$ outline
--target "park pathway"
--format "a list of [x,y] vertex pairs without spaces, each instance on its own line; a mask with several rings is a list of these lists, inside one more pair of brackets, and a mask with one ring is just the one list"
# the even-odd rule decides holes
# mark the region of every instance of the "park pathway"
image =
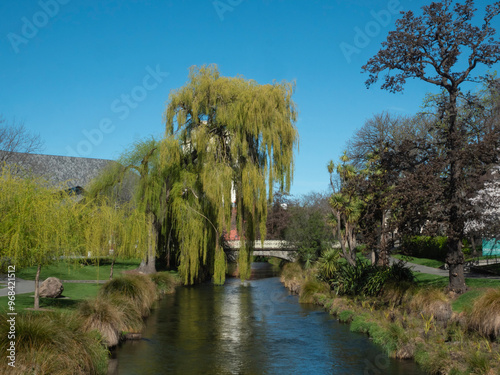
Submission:
[[[449,277],[449,271],[447,270],[420,265],[414,263],[406,262],[407,266],[415,272],[419,272],[438,276],[442,276]],[[465,278],[480,278],[496,280],[500,280],[500,276],[491,275],[470,271],[465,273]],[[390,260],[391,264],[398,262],[399,260],[391,257]]]

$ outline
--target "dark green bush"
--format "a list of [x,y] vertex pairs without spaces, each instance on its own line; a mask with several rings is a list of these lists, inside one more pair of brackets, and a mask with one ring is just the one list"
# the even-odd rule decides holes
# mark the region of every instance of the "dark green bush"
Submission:
[[413,274],[409,268],[405,266],[403,262],[398,262],[388,267],[381,267],[373,265],[368,265],[360,261],[356,267],[346,264],[339,264],[339,268],[331,282],[332,288],[340,295],[353,295],[376,296],[380,294],[387,283],[399,283],[403,282],[408,283],[414,283],[415,280]]
[[447,254],[447,237],[440,236],[436,237],[424,236],[415,236],[411,237],[404,237],[402,244],[402,248],[403,254],[418,258],[423,258],[439,260],[444,262]]

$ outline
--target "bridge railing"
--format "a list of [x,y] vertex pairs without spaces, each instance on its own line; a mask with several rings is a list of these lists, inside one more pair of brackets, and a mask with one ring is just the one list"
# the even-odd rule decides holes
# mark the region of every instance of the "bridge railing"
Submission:
[[[292,251],[296,251],[296,247],[291,243],[287,241],[279,240],[264,240],[264,245],[262,248],[262,243],[259,239],[254,242],[254,249],[270,249],[277,250]],[[236,250],[241,247],[241,242],[238,240],[234,240],[232,241],[227,241],[230,248]],[[333,248],[340,248],[340,243],[337,241],[331,244]]]

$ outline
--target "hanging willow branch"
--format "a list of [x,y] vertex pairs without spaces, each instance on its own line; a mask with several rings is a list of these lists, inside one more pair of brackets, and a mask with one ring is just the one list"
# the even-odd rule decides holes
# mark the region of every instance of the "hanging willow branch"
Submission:
[[[262,85],[242,77],[222,77],[215,65],[192,68],[186,85],[171,93],[166,111],[166,133],[170,146],[163,149],[162,158],[166,170],[171,170],[179,159],[181,167],[177,188],[172,188],[171,220],[176,223],[176,232],[179,238],[179,269],[186,282],[192,282],[199,277],[200,265],[208,267],[217,283],[223,283],[225,270],[225,257],[221,256],[215,240],[220,233],[229,232],[231,219],[231,190],[235,189],[238,229],[243,243],[239,258],[239,268],[242,279],[249,277],[249,263],[253,244],[258,227],[264,240],[266,229],[267,203],[272,200],[273,188],[277,183],[283,191],[289,191],[292,178],[294,149],[298,143],[298,133],[295,124],[297,112],[291,97],[294,91],[294,83],[285,82]],[[171,158],[172,140],[177,142],[180,159]],[[202,213],[206,220],[198,215],[193,215],[192,207]],[[194,196],[182,195],[186,188],[191,190]]]

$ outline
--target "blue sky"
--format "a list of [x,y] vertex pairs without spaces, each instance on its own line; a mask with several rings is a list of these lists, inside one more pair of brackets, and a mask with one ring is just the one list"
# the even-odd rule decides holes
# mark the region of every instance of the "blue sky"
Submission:
[[[186,83],[189,66],[216,63],[224,76],[242,75],[263,84],[283,80],[296,80],[295,101],[299,110],[298,128],[300,136],[300,146],[296,157],[294,182],[291,193],[296,195],[313,191],[325,191],[328,186],[327,164],[330,159],[337,160],[350,137],[374,114],[385,111],[410,115],[418,111],[426,92],[436,92],[434,87],[418,82],[409,82],[403,94],[390,94],[375,86],[367,90],[364,84],[368,74],[361,74],[361,66],[379,50],[380,44],[394,25],[399,10],[416,10],[426,2],[406,0],[373,1],[361,0],[346,1],[264,0],[178,0],[174,1],[94,0],[35,0],[11,1],[0,3],[0,112],[6,120],[22,121],[28,129],[40,134],[45,143],[44,154],[114,159],[133,142],[151,135],[160,136],[164,133],[163,113],[170,91]],[[489,1],[476,1],[476,6],[481,10]],[[500,17],[494,21],[500,30]]]

